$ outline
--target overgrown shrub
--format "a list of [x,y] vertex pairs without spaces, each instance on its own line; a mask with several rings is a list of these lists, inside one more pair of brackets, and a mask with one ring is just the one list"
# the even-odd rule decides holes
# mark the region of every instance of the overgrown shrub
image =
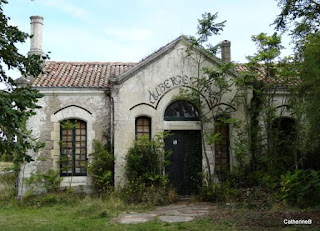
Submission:
[[168,132],[154,136],[156,137],[150,140],[148,136],[142,136],[139,140],[135,140],[133,147],[129,149],[126,159],[126,176],[128,181],[122,188],[120,192],[124,200],[130,203],[145,203],[154,205],[159,204],[165,204],[168,200],[168,179],[166,174],[164,174],[165,168],[169,163],[168,159],[171,153],[164,150],[164,137],[168,135]]
[[96,140],[94,140],[93,144],[94,148],[94,152],[90,155],[94,158],[93,159],[90,164],[89,162],[88,165],[88,169],[92,174],[95,192],[98,193],[105,193],[113,189],[114,181],[113,183],[114,167],[114,155],[110,153],[110,148],[108,145],[104,145],[100,142]]
[[220,202],[232,202],[237,201],[240,195],[240,190],[239,188],[235,186],[233,181],[228,180],[223,182],[210,184],[202,187],[200,191],[200,195],[201,199],[205,201]]
[[168,136],[168,132],[163,134],[158,135],[153,139],[149,140],[149,136],[142,136],[141,139],[134,141],[134,146],[129,149],[126,159],[126,174],[128,181],[139,181],[143,183],[147,186],[155,185],[160,186],[167,184],[167,177],[164,173],[165,168],[169,163],[168,159],[171,153],[164,150],[164,136]]
[[306,206],[319,205],[320,201],[320,172],[313,170],[295,170],[287,173],[281,176],[281,181],[280,183],[281,187],[279,193],[279,199],[285,203],[291,205]]
[[211,185],[207,184],[202,186],[200,192],[200,199],[204,201],[221,202],[227,202],[236,203],[247,208],[253,209],[251,208],[266,209],[271,208],[272,204],[276,201],[275,197],[275,193],[280,187],[279,182],[279,178],[275,178],[267,174],[264,175],[262,171],[254,171],[250,172],[246,171],[235,171],[231,174],[225,174],[224,181],[217,182]]
[[60,179],[60,171],[56,171],[50,168],[47,172],[43,173],[39,171],[35,172],[37,173],[32,173],[30,177],[25,179],[24,178],[24,183],[30,188],[30,192],[29,193],[31,194],[38,191],[42,189],[46,190],[48,192],[57,191],[60,187],[60,183],[62,179],[61,177]]
[[130,181],[125,184],[120,190],[119,192],[119,196],[126,202],[130,204],[143,203],[143,204],[154,205],[162,205],[168,203],[168,198],[169,192],[168,188],[164,185],[160,186],[156,185],[147,185],[140,180],[136,180],[134,181]]

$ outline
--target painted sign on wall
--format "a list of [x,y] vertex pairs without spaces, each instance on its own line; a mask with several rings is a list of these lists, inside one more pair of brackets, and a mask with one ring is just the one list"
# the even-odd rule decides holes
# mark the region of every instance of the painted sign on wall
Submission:
[[152,104],[156,103],[167,91],[176,86],[179,86],[188,85],[189,83],[190,78],[189,77],[185,75],[183,76],[178,75],[173,77],[172,77],[165,80],[161,83],[156,86],[153,90],[149,91],[149,102]]

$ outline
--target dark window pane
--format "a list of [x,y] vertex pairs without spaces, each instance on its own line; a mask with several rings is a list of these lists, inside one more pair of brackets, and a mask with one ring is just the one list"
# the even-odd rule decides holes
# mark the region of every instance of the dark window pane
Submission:
[[199,120],[199,113],[196,107],[195,107],[190,103],[186,101],[182,100],[180,100],[172,103],[168,106],[165,112],[164,119],[165,120],[169,121],[176,120],[186,121]]

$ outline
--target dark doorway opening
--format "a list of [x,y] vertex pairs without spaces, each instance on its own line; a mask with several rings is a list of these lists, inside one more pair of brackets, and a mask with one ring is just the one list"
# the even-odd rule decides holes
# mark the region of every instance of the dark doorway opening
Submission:
[[296,134],[295,123],[294,119],[286,117],[279,117],[273,121],[272,126],[273,137],[275,156],[275,168],[279,173],[279,175],[289,170],[294,168],[295,164],[295,158],[299,159],[299,156],[295,157],[298,154],[295,146]]
[[188,195],[197,194],[200,187],[202,183],[202,151],[201,132],[196,130],[195,131],[185,130],[177,130],[173,131],[169,131],[171,135],[165,139],[165,150],[172,150],[172,153],[170,157],[170,164],[166,169],[166,173],[168,174],[171,184],[176,188],[179,195]]

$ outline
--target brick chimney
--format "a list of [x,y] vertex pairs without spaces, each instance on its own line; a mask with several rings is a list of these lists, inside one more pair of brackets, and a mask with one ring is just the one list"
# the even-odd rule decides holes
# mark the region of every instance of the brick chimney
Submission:
[[221,43],[221,57],[222,61],[226,62],[227,63],[231,62],[231,42],[227,40],[223,40]]
[[31,30],[30,34],[32,35],[30,46],[30,50],[28,53],[28,55],[32,55],[34,54],[39,55],[44,58],[45,56],[45,54],[42,49],[43,28],[43,17],[39,16],[32,16],[30,17],[31,23],[30,21],[31,26]]

